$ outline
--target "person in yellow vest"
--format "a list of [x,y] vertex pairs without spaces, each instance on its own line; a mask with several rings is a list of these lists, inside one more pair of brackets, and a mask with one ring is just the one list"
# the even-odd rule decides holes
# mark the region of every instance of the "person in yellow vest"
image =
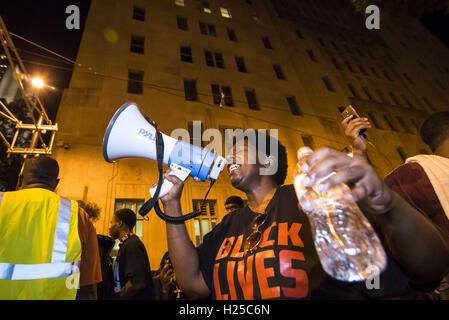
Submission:
[[22,175],[23,180],[20,190],[11,192],[0,193],[0,300],[53,300],[96,299],[96,284],[102,281],[96,232],[85,211],[78,207],[78,203],[59,196],[54,192],[59,182],[59,166],[56,160],[46,157],[26,158]]

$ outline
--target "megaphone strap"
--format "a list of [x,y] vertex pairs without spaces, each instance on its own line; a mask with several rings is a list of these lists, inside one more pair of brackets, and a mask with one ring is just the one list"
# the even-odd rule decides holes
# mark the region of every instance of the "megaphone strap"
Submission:
[[[164,144],[162,135],[157,128],[157,124],[153,122],[156,132],[156,154],[159,176],[157,187],[155,192],[152,198],[145,202],[139,210],[139,214],[142,216],[146,216],[151,210],[154,207],[156,213],[160,218],[169,223],[179,224],[183,223],[187,220],[197,217],[201,214],[201,210],[195,211],[183,216],[179,217],[172,217],[165,214],[160,208],[158,200],[161,188],[163,181],[163,166]],[[202,199],[201,207],[203,207],[205,201],[215,181],[216,180],[211,180],[210,186],[203,200]]]

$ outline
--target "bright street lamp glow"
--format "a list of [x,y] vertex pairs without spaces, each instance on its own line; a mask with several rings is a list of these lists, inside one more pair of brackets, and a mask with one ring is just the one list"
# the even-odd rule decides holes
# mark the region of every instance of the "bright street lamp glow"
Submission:
[[32,81],[31,80],[33,86],[39,88],[39,89],[43,87],[44,85],[44,83],[42,79],[38,78],[33,78]]

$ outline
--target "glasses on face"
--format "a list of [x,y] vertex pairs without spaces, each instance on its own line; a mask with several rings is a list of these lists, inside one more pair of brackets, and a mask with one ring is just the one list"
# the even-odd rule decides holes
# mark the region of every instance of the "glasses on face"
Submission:
[[265,222],[267,218],[267,213],[262,213],[264,214],[259,214],[251,223],[251,228],[252,232],[246,239],[244,245],[244,254],[251,254],[258,248],[261,239],[262,233],[259,229]]

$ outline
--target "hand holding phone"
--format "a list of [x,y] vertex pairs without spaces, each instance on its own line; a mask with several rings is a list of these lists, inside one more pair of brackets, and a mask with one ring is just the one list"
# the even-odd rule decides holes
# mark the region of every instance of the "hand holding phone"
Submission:
[[[350,119],[346,121],[344,121],[344,126],[346,123],[346,126],[350,122],[355,119],[360,118],[360,117],[354,108],[350,105],[347,107],[346,107],[342,113],[342,117],[346,120],[349,116],[350,118]],[[367,137],[365,134],[367,128],[364,128],[359,130],[358,135],[361,136],[366,139]]]

